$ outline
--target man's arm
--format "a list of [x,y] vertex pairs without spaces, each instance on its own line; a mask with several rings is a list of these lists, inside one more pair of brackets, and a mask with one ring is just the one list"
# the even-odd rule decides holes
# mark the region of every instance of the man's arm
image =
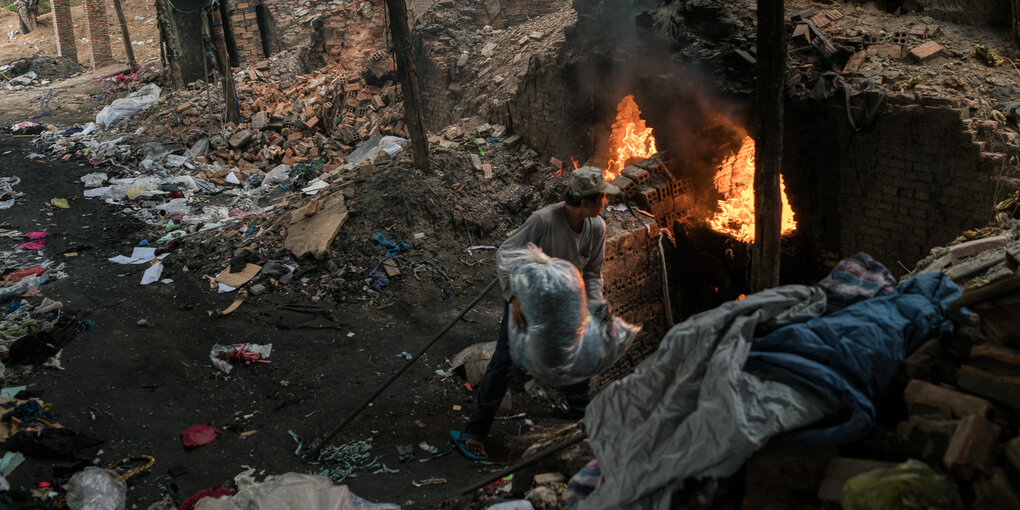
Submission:
[[582,274],[585,284],[587,300],[603,302],[603,289],[602,268],[604,260],[605,243],[606,235],[606,227],[601,218],[597,218],[601,224],[601,230],[600,235],[593,237],[592,241],[594,244],[591,248],[591,254],[583,270]]

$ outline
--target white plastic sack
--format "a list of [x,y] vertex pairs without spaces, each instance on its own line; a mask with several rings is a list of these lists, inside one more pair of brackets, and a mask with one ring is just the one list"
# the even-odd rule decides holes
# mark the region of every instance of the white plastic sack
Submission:
[[111,471],[97,467],[90,466],[72,476],[69,482],[66,503],[71,510],[121,510],[125,508],[127,486],[125,481]]
[[96,117],[96,123],[101,126],[108,127],[117,124],[158,103],[161,90],[156,84],[150,83],[144,87],[128,95],[127,97],[116,100],[102,109]]
[[604,371],[624,353],[641,328],[616,317],[610,317],[605,303],[587,302],[584,283],[579,271],[568,261],[547,256],[538,248],[531,244],[527,248],[508,251],[500,257],[500,270],[508,273],[512,294],[519,300],[527,322],[527,331],[520,331],[511,319],[509,330],[510,353],[514,361],[540,382],[560,386],[576,383],[590,378]]
[[195,510],[389,510],[400,510],[400,506],[393,504],[379,504],[371,503],[354,495],[346,485],[335,485],[329,478],[295,473],[286,473],[278,476],[269,476],[263,483],[245,484],[234,496],[215,499],[209,497],[201,499],[195,506]]
[[268,188],[274,185],[285,182],[290,178],[289,174],[291,169],[289,165],[282,164],[275,167],[265,175],[261,184],[261,188]]

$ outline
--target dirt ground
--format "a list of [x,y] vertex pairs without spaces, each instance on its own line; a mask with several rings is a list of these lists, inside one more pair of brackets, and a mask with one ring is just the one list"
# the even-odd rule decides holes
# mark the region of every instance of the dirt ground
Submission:
[[[51,13],[42,14],[37,18],[38,28],[28,34],[20,34],[18,13],[0,9],[0,27],[2,31],[0,39],[0,65],[19,58],[35,55],[57,55],[57,48]],[[124,1],[122,5],[132,42],[141,44],[132,44],[132,49],[137,61],[141,63],[159,58],[159,42],[154,3],[148,2]],[[83,2],[72,2],[71,11],[76,41],[77,61],[88,66],[89,60],[88,43],[84,40],[88,37]],[[126,63],[126,52],[114,9],[108,9],[107,20],[110,24],[110,41],[113,58],[118,63]]]
[[[8,366],[6,386],[26,384],[30,392],[51,403],[63,427],[105,440],[97,463],[107,465],[126,456],[151,455],[157,459],[154,468],[130,480],[127,508],[145,508],[169,491],[178,502],[199,490],[228,482],[248,465],[260,475],[315,471],[297,458],[291,431],[308,441],[323,436],[404,363],[401,352],[416,352],[492,280],[491,252],[474,254],[481,263],[450,268],[452,281],[443,287],[433,279],[393,278],[378,299],[362,301],[352,294],[350,301],[333,305],[333,298],[313,302],[296,290],[252,297],[230,316],[218,317],[214,311],[229,306],[234,294],[217,295],[199,275],[185,271],[186,261],[169,257],[162,277],[174,279],[170,284],[139,285],[142,267],[111,264],[107,258],[129,253],[145,229],[100,201],[82,198],[79,177],[95,169],[70,160],[28,160],[32,147],[5,134],[0,142],[0,174],[22,177],[18,190],[26,194],[2,216],[3,228],[49,231],[44,253],[51,261],[66,262],[68,277],[43,286],[41,292],[96,324],[63,348],[62,369]],[[371,500],[398,503],[407,508],[434,508],[501,466],[469,463],[456,452],[422,463],[428,456],[419,448],[415,459],[401,464],[394,445],[426,443],[448,452],[448,430],[461,427],[471,409],[471,395],[459,377],[441,377],[435,371],[449,369],[448,358],[471,344],[494,340],[502,305],[493,291],[418,362],[337,437],[334,444],[373,439],[372,455],[397,473],[359,473],[346,481],[354,493]],[[217,376],[208,356],[213,343],[273,343],[271,363],[237,367],[229,377]],[[43,481],[55,481],[53,463],[30,458],[8,478],[15,493],[23,495]],[[539,428],[564,424],[552,402],[534,398],[515,403],[514,413],[524,412]],[[224,432],[216,442],[186,452],[181,444],[180,431],[199,423],[212,423]],[[517,417],[498,420],[493,435],[504,443],[529,430]],[[323,307],[319,315],[284,311],[278,307],[297,304]],[[52,209],[44,203],[55,197],[68,198],[70,209]],[[494,460],[509,462],[513,453],[496,447]],[[414,481],[445,478],[445,483],[415,487]],[[78,257],[62,257],[69,248],[78,251]],[[26,500],[18,508],[43,507]],[[144,318],[152,327],[137,325]]]

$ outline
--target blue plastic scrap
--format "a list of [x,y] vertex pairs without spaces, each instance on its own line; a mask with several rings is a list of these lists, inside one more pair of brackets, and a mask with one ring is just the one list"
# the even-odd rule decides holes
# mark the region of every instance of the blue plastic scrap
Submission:
[[384,235],[381,233],[376,233],[374,237],[374,241],[385,247],[390,248],[385,255],[389,257],[396,255],[410,248],[410,244],[405,241],[394,242],[390,240]]

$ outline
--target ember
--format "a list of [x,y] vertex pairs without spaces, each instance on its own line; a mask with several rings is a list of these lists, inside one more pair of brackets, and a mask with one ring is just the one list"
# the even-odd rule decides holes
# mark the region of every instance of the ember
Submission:
[[616,119],[612,126],[612,133],[610,137],[609,161],[606,166],[605,177],[607,181],[616,178],[627,164],[635,160],[642,160],[657,154],[655,139],[652,135],[652,128],[646,127],[645,121],[640,118],[641,113],[632,94],[623,98],[618,106]]
[[[755,157],[754,140],[750,137],[745,137],[738,152],[725,158],[719,168],[714,179],[716,189],[724,196],[718,203],[720,209],[709,221],[710,226],[715,231],[729,235],[745,243],[753,243],[755,238],[754,177],[754,161]],[[784,180],[780,176],[780,186],[782,198],[781,234],[785,235],[795,230],[797,225],[794,219],[794,213],[788,201]]]

